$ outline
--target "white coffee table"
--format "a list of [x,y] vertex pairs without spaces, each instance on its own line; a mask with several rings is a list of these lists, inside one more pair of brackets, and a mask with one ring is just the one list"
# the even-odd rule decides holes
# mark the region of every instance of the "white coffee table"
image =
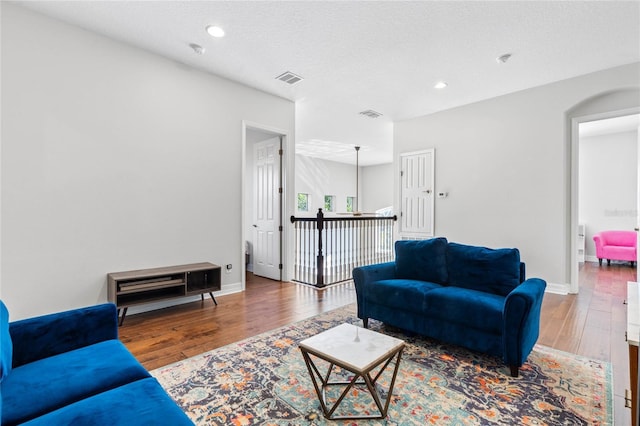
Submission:
[[[332,420],[349,419],[381,419],[386,417],[402,354],[405,344],[402,340],[349,324],[345,323],[299,342],[299,346],[319,399],[325,417]],[[350,390],[355,384],[364,384],[372,396],[379,411],[380,415],[346,416],[334,415],[338,407]],[[376,382],[395,358],[395,366],[384,404],[375,386]],[[333,405],[329,407],[327,403],[325,391],[328,387],[338,385],[347,386]],[[334,366],[340,367],[354,374],[353,378],[348,381],[329,381]],[[321,374],[311,355],[329,363],[329,368],[325,375]],[[371,377],[372,371],[384,363],[375,376]]]

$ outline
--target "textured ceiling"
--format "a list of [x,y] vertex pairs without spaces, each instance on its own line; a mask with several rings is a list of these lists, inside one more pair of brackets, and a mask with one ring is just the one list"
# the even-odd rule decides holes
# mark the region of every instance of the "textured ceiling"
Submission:
[[[391,162],[393,122],[620,65],[640,61],[640,2],[598,1],[531,1],[527,2],[443,1],[439,2],[369,1],[258,1],[254,2],[234,1],[30,1],[18,3],[26,7],[141,48],[288,99],[296,101],[296,138],[301,150],[340,161],[353,162],[353,145],[363,146],[359,162],[364,165]],[[287,70],[302,76],[304,80],[292,86],[274,79]],[[204,30],[209,23],[225,28],[226,38],[212,39]],[[371,119],[358,114],[368,108],[383,113],[382,117]],[[514,54],[507,64],[498,64],[494,58],[505,53]],[[195,55],[189,43],[196,43],[207,49],[203,55]],[[447,89],[437,90],[432,87],[440,79],[449,83]]]

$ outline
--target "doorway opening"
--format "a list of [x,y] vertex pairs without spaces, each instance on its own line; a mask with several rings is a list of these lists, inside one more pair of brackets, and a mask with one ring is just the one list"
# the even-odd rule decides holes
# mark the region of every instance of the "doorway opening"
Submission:
[[572,118],[572,171],[571,252],[571,280],[569,293],[579,292],[580,273],[583,262],[597,262],[593,237],[595,233],[606,230],[632,230],[638,227],[638,211],[640,200],[638,196],[640,160],[639,145],[640,107],[624,110]]
[[245,270],[242,280],[242,289],[246,289],[246,273],[279,281],[283,281],[285,229],[282,222],[285,202],[284,179],[285,164],[283,157],[286,141],[286,133],[280,130],[256,124],[243,123],[244,148],[243,199],[243,239]]

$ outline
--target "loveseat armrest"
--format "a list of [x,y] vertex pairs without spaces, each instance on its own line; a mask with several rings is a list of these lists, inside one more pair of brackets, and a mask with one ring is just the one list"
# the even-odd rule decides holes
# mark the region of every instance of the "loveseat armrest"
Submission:
[[9,324],[9,329],[13,346],[13,366],[17,367],[24,364],[104,341],[118,338],[117,311],[115,305],[111,303],[103,304],[15,321]]
[[358,287],[358,283],[377,281],[387,279],[394,279],[396,276],[396,265],[393,261],[391,262],[381,263],[354,268],[353,275],[354,282]]
[[366,319],[366,308],[365,295],[367,285],[376,281],[395,278],[396,272],[396,265],[393,261],[391,262],[381,263],[354,268],[352,272],[357,298],[358,317],[362,319]]
[[604,237],[604,236],[599,233],[598,233],[593,236],[594,243],[596,250],[596,257],[600,259],[604,258],[604,256],[603,249],[605,244]]
[[522,365],[535,345],[539,336],[539,330],[541,309],[546,283],[543,279],[531,278],[524,281],[507,295],[503,310],[504,331],[503,333],[504,361],[513,369]]

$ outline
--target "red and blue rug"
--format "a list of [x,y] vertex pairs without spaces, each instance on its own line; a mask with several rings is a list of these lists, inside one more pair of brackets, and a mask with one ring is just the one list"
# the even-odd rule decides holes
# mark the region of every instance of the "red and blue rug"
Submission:
[[[370,321],[370,328],[405,340],[406,344],[387,416],[384,420],[351,421],[339,422],[325,420],[297,343],[310,336],[345,322],[361,325],[355,314],[355,305],[348,306],[247,339],[156,370],[151,372],[197,425],[319,425],[323,424],[416,425],[613,425],[613,398],[611,365],[606,362],[593,360],[537,345],[517,378],[512,378],[500,359],[475,353],[462,348],[415,336],[405,336],[402,332],[375,321]],[[352,390],[339,407],[341,414],[376,414],[373,399],[359,387]],[[380,377],[379,384],[383,394],[391,375],[391,368]],[[338,370],[334,373],[348,377],[348,373]]]

